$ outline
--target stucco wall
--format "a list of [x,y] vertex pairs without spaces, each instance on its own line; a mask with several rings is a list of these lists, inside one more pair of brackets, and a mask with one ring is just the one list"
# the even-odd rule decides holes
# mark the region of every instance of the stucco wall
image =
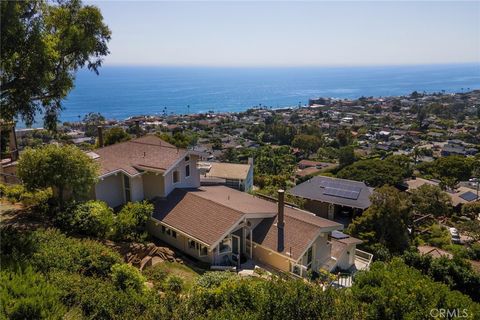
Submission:
[[355,250],[355,245],[349,245],[342,255],[337,261],[337,267],[344,270],[348,269],[352,266],[354,262]]
[[253,246],[253,259],[257,261],[271,266],[282,271],[286,272],[290,272],[290,264],[289,260],[285,257],[277,253],[275,253],[269,250],[264,248],[259,245],[254,243]]
[[[165,187],[165,191],[167,195],[175,188],[195,188],[200,186],[200,177],[199,172],[197,167],[197,163],[198,157],[191,154],[189,161],[185,161],[185,158],[181,159],[174,167],[164,174]],[[173,183],[173,171],[178,170],[180,178],[178,183]],[[186,170],[185,168],[188,163],[190,166],[190,176],[186,178]]]
[[151,199],[155,197],[165,197],[164,179],[162,174],[158,174],[150,172],[147,172],[142,175],[143,185],[143,191],[145,199]]
[[111,207],[116,207],[123,204],[124,202],[123,182],[122,180],[123,174],[119,174],[115,175],[111,175],[103,179],[99,180],[95,187],[95,199],[104,201]]
[[131,201],[140,201],[144,199],[143,182],[141,175],[136,177],[130,178],[131,196]]

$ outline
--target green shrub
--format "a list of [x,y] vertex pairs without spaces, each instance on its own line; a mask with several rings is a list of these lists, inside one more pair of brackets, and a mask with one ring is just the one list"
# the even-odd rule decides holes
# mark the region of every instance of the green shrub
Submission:
[[184,284],[184,283],[183,279],[177,276],[170,276],[167,280],[165,286],[167,290],[175,293],[179,293],[183,290]]
[[226,280],[230,280],[236,276],[235,274],[227,271],[223,272],[207,272],[202,275],[197,279],[196,284],[196,285],[200,287],[207,288],[217,287],[223,282]]
[[74,231],[87,235],[102,237],[112,233],[114,225],[114,216],[113,211],[105,202],[92,200],[87,202],[79,204],[73,211],[72,227]]
[[480,202],[472,202],[470,203],[466,203],[462,205],[461,214],[470,218],[471,219],[476,219],[480,217]]
[[1,318],[10,319],[62,319],[66,311],[65,307],[60,301],[60,292],[58,288],[48,283],[43,275],[35,272],[30,267],[23,271],[14,272],[10,270],[1,269],[0,276],[0,282]]
[[75,272],[90,276],[94,275],[101,276],[107,276],[110,272],[111,267],[115,264],[123,261],[118,253],[98,242],[86,239],[81,240],[68,237],[54,229],[40,230],[33,232],[37,242],[38,248],[27,261],[39,270],[46,272],[55,270],[59,271],[63,270],[71,272]]
[[124,240],[139,240],[144,236],[145,228],[146,223],[150,217],[152,213],[154,208],[152,204],[151,204],[146,201],[141,202],[136,202],[134,203],[130,202],[125,205],[118,214],[116,218],[116,238]]
[[6,198],[9,202],[14,203],[20,202],[21,199],[24,192],[25,192],[25,188],[21,185],[3,185],[3,183],[1,189],[2,197]]
[[146,280],[142,275],[139,270],[132,266],[123,263],[121,264],[117,264],[113,265],[111,269],[111,273],[112,279],[114,284],[118,289],[125,290],[131,289],[138,292],[144,288],[144,283]]

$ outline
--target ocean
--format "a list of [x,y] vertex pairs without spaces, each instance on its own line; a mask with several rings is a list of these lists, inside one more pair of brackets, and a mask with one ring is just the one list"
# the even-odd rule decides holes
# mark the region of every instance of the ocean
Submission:
[[414,91],[438,92],[442,90],[446,92],[459,92],[476,89],[480,89],[480,64],[388,66],[378,67],[307,67],[275,68],[163,67],[103,66],[98,75],[83,69],[77,74],[75,86],[63,103],[65,109],[61,114],[61,121],[77,121],[89,112],[99,112],[109,119],[123,119],[136,115],[151,115],[167,113],[183,114],[190,113],[241,111],[255,106],[282,107],[304,105],[308,103],[308,99],[314,97],[356,98],[362,96],[393,96],[409,94]]

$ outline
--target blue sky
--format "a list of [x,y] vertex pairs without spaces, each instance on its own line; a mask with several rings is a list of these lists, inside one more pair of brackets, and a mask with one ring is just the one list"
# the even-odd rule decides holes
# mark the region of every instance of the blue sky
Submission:
[[109,47],[111,52],[105,61],[105,65],[242,66],[297,66],[386,65],[480,62],[480,2],[415,1],[333,2],[320,1],[306,2],[295,1],[285,2],[264,1],[260,2],[214,2],[198,1],[194,2],[138,1],[85,1],[99,7],[113,33]]

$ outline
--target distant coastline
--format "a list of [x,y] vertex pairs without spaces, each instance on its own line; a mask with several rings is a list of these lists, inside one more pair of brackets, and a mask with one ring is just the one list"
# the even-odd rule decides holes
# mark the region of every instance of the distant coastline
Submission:
[[[160,67],[106,66],[101,68],[99,76],[83,70],[78,73],[74,89],[63,103],[64,109],[61,114],[60,121],[77,121],[89,112],[99,112],[109,119],[122,120],[132,116],[143,115],[181,114],[215,112],[241,112],[253,107],[264,107],[279,108],[306,105],[311,97],[327,97],[353,99],[363,96],[383,97],[407,95],[414,91],[430,93],[438,92],[457,93],[480,89],[480,63],[467,64],[398,66],[344,67],[227,68],[213,67]],[[42,123],[37,123],[33,126],[39,127]]]

